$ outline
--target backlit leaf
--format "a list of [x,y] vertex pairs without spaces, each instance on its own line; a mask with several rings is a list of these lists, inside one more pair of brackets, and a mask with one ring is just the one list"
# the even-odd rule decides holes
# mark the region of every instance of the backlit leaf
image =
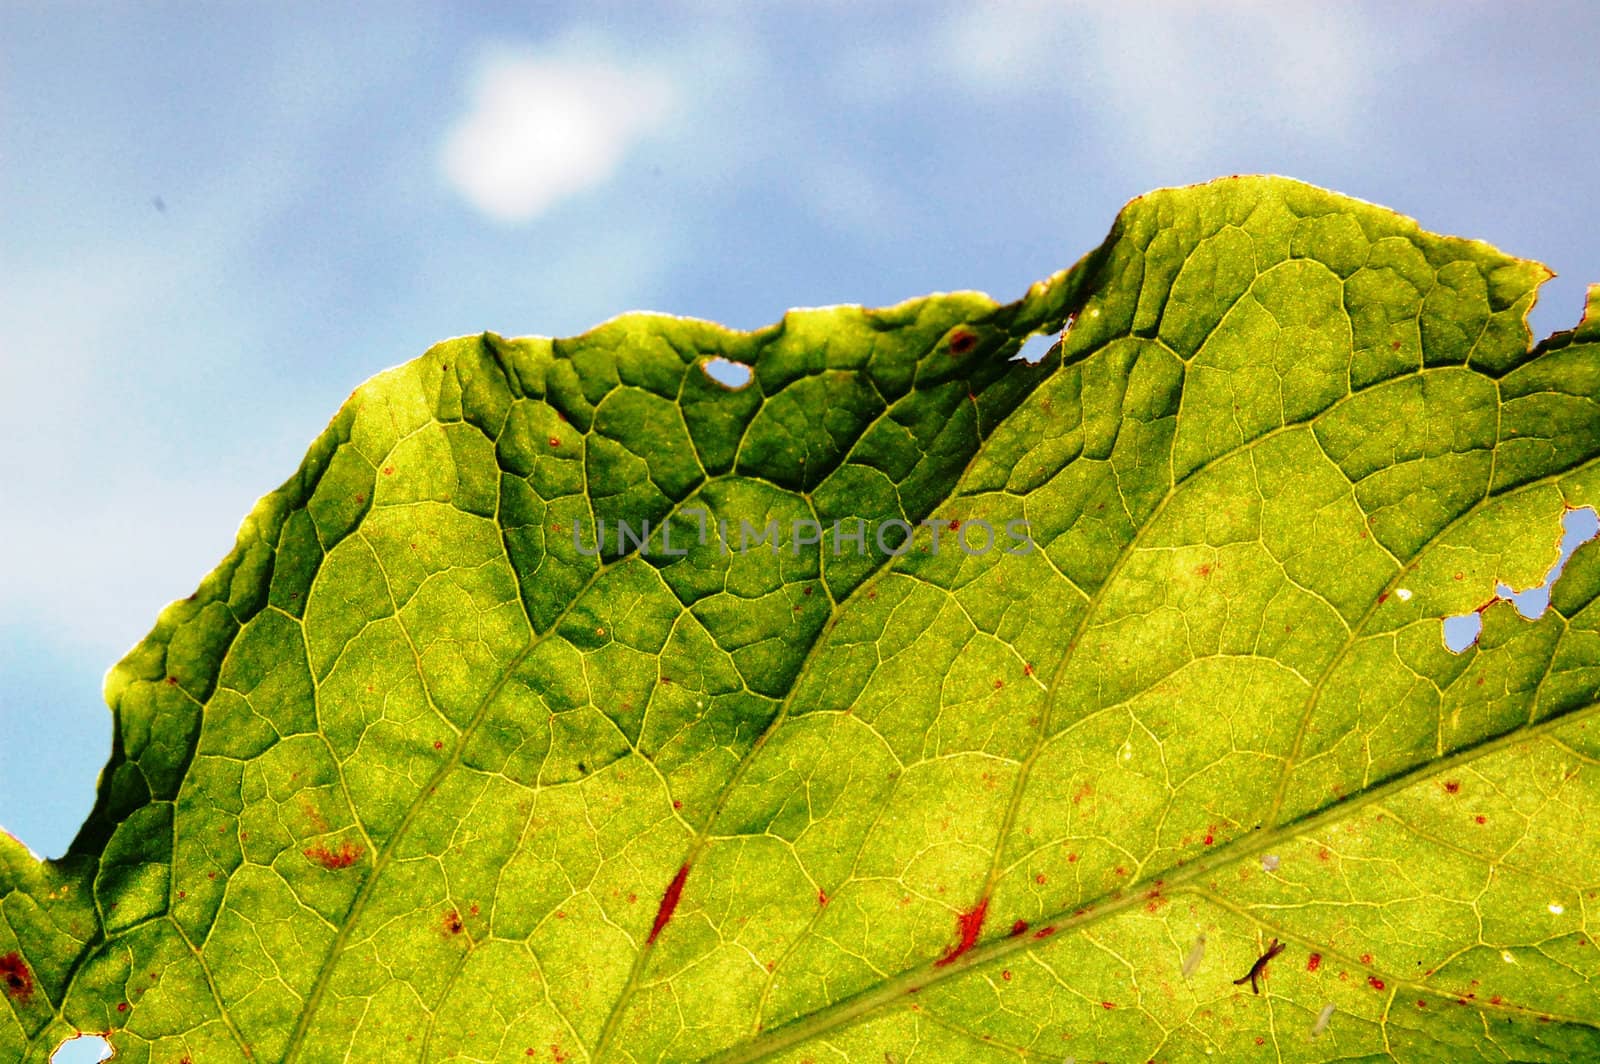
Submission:
[[[1393,213],[1287,180],[1252,178],[1155,193],[1130,203],[1101,249],[1007,305],[962,292],[887,307],[804,310],[748,335],[680,317],[626,315],[573,339],[454,339],[357,389],[288,483],[257,505],[229,558],[110,673],[116,740],[94,811],[65,859],[45,863],[0,837],[0,1059],[39,1062],[76,1031],[108,1032],[120,1060],[156,1064],[250,1061],[802,1061],[1579,1060],[1600,1058],[1599,838],[1591,823],[1600,802],[1600,545],[1579,548],[1535,621],[1495,594],[1540,584],[1557,559],[1562,514],[1600,494],[1600,297],[1583,326],[1531,348],[1524,319],[1547,270],[1474,242],[1432,235]],[[1479,641],[1458,655],[1443,645],[1440,620],[1485,607]],[[1010,357],[1037,332],[1061,337],[1037,366]]]

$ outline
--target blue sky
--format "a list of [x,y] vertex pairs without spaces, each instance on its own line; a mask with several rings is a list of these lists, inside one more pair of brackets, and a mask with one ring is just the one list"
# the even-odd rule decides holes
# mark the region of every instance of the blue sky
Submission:
[[568,335],[630,308],[650,308],[758,327],[794,304],[889,303],[932,290],[973,287],[1007,299],[1096,245],[1124,200],[1149,189],[1237,172],[1281,172],[1400,209],[1434,229],[1483,238],[1558,270],[1533,318],[1540,334],[1575,323],[1586,281],[1600,281],[1600,242],[1591,223],[1600,155],[1592,13],[1579,5],[1288,5],[873,4],[857,3],[477,6],[386,4],[381,17],[343,5],[7,4],[0,12],[0,357],[7,414],[0,422],[0,823],[45,855],[61,852],[87,810],[110,737],[99,687],[106,668],[224,555],[253,500],[285,478],[351,387],[445,337],[476,331]]

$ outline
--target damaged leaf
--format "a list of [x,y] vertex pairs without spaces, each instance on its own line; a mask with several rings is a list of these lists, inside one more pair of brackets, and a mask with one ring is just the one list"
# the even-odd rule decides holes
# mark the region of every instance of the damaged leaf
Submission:
[[[40,1062],[75,1032],[106,1032],[121,1061],[146,1062],[851,1060],[1244,1060],[1265,1044],[1282,1060],[1576,1060],[1600,1057],[1600,949],[1593,944],[1600,838],[1587,824],[1600,799],[1600,545],[1579,547],[1533,620],[1494,592],[1536,585],[1554,565],[1563,513],[1600,495],[1600,297],[1581,326],[1532,348],[1524,319],[1547,270],[1366,204],[1280,178],[1241,178],[1145,195],[1123,210],[1104,246],[1008,305],[960,292],[884,308],[800,310],[753,334],[671,316],[626,315],[573,339],[451,340],[357,389],[287,483],[256,506],[229,557],[110,673],[116,742],[93,813],[63,860],[43,862],[0,835],[0,1059]],[[1456,654],[1443,644],[1440,621],[1489,603],[1477,643]],[[1061,339],[1037,365],[1011,357],[1041,332]]]

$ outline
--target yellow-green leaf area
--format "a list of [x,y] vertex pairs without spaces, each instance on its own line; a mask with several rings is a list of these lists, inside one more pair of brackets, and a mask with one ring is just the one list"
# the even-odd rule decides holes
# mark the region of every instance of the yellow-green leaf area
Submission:
[[[0,1059],[42,1063],[70,1035],[102,1031],[135,1064],[393,1061],[1564,1061],[1600,1059],[1599,837],[1589,824],[1600,797],[1600,545],[1579,547],[1535,620],[1496,593],[1543,583],[1557,560],[1562,515],[1600,495],[1600,294],[1579,326],[1534,345],[1524,319],[1548,270],[1378,208],[1282,178],[1239,178],[1141,196],[1121,212],[1103,246],[1008,304],[960,291],[882,308],[801,309],[754,333],[666,315],[627,314],[573,339],[453,339],[357,388],[291,478],[248,515],[234,551],[107,678],[116,741],[91,816],[65,858],[43,862],[0,835]],[[1444,645],[1441,618],[1479,611],[1482,635],[1460,653]],[[752,370],[736,389],[706,373],[718,358]],[[1012,357],[1039,332],[1056,341],[1037,364]]]

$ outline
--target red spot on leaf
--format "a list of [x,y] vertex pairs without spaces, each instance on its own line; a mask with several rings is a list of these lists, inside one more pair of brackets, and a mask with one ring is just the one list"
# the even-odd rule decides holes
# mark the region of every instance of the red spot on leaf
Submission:
[[672,803],[673,809],[677,810],[681,810],[682,806],[681,800],[674,799]]
[[1490,999],[1490,1003],[1493,1005],[1502,1005],[1504,1001],[1501,995],[1493,995]]
[[1444,787],[1447,793],[1454,794],[1459,793],[1460,789],[1460,785],[1459,781],[1452,780],[1444,782]]
[[1012,926],[1010,934],[1014,937],[1024,934],[1029,929],[1029,924],[1025,921],[1021,920],[1017,920]]
[[1204,563],[1194,570],[1195,574],[1203,578],[1209,576],[1213,570],[1213,565],[1210,563]]
[[342,842],[336,851],[328,849],[325,845],[319,844],[302,852],[304,856],[330,870],[337,870],[347,868],[355,864],[364,854],[364,848],[347,840]]
[[958,923],[959,941],[948,953],[936,962],[936,966],[944,966],[951,963],[975,945],[978,939],[988,906],[988,898],[983,898],[976,907],[958,915]]
[[551,436],[548,440],[549,446],[553,447],[558,447],[561,445],[561,441],[556,436]]
[[1483,815],[1477,815],[1474,819],[1477,824],[1482,825],[1486,823],[1486,817]]
[[433,748],[436,750],[442,750],[445,744],[441,741],[437,740],[433,744]]
[[1426,1008],[1426,1003],[1423,999],[1418,999],[1416,1003],[1416,1007],[1420,1009]]
[[445,914],[442,922],[445,931],[452,935],[458,935],[462,933],[464,929],[464,923],[458,911],[452,910]]
[[1312,952],[1307,959],[1306,970],[1309,972],[1316,972],[1320,967],[1322,959],[1320,953]]
[[1076,863],[1079,859],[1077,854],[1073,852],[1069,852],[1067,856],[1068,863]]
[[1103,1009],[1112,1010],[1117,1007],[1114,1003],[1107,1001],[1102,1001],[1100,1004]]
[[1375,976],[1368,975],[1367,980],[1368,984],[1373,988],[1377,990],[1381,990],[1385,989],[1385,984],[1383,980]]
[[168,686],[176,686],[180,683],[176,676],[169,676],[165,679]]
[[825,890],[819,888],[817,895],[817,901],[819,906],[826,906],[829,902],[829,898]]
[[31,998],[34,987],[33,974],[18,952],[14,951],[0,957],[0,983],[4,984],[7,994],[15,1000],[25,1003]]
[[1040,885],[1044,885],[1047,881],[1046,877],[1043,873],[1035,874],[1035,882]]
[[1033,937],[1037,940],[1043,939],[1053,935],[1057,929],[1053,926],[1047,926],[1035,932]]
[[967,330],[958,330],[951,334],[949,342],[949,349],[952,354],[958,356],[970,352],[977,343],[977,335]]
[[394,469],[392,466],[388,466],[383,469],[383,474],[387,476],[389,475],[393,475]]
[[122,1002],[117,1005],[117,1012],[126,1012],[129,1006],[126,1002]]
[[1008,981],[1012,980],[1012,975],[1011,970],[1007,969],[1002,971],[1002,976],[1003,980]]
[[1370,965],[1373,963],[1373,956],[1369,953],[1363,953],[1360,957],[1361,964]]
[[679,869],[665,891],[661,901],[651,930],[647,938],[647,943],[653,943],[670,920],[680,900],[690,867],[685,863]]
[[1024,670],[1025,676],[1033,676],[1035,672],[1034,666],[1030,663],[1025,663]]
[[1203,839],[1203,845],[1209,846],[1213,844],[1215,840],[1213,834],[1207,834]]

